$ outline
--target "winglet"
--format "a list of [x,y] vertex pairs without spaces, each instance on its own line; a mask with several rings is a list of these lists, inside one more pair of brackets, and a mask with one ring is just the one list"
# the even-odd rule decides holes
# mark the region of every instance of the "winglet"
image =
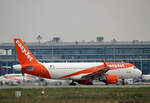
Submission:
[[102,62],[103,62],[105,67],[107,66],[107,65],[104,58],[101,58]]

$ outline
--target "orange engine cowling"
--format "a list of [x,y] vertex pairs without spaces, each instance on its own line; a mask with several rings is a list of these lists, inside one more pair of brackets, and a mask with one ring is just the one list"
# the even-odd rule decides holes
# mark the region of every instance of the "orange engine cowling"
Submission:
[[108,84],[116,84],[118,81],[118,76],[116,75],[105,75],[106,80],[104,82]]

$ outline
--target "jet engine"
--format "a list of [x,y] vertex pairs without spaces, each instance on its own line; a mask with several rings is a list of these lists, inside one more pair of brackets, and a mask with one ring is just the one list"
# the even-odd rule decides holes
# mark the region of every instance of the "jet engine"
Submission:
[[118,81],[118,76],[116,75],[105,75],[103,81],[101,78],[98,80],[105,82],[107,84],[116,84]]

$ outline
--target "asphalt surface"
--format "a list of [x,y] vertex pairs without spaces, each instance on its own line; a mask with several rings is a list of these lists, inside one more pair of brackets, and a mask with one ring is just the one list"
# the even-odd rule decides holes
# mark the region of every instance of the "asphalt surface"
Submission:
[[0,86],[0,89],[15,88],[113,88],[111,87],[116,88],[134,88],[138,87],[136,88],[143,87],[150,87],[150,84],[133,84],[131,85],[81,85],[71,86],[67,85],[55,86],[41,86],[35,85],[37,86],[33,85],[25,85],[13,86],[3,85],[5,86]]

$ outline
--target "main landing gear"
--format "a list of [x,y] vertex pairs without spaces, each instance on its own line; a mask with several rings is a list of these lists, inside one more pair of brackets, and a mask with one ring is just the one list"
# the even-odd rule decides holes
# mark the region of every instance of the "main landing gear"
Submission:
[[77,81],[73,80],[71,80],[73,81],[69,84],[73,86],[78,85],[76,83],[84,85],[93,85],[93,82],[92,82],[88,80],[75,80]]
[[120,84],[125,85],[125,79],[122,79],[122,83]]
[[73,81],[68,85],[75,86],[76,85],[75,81],[71,80]]

